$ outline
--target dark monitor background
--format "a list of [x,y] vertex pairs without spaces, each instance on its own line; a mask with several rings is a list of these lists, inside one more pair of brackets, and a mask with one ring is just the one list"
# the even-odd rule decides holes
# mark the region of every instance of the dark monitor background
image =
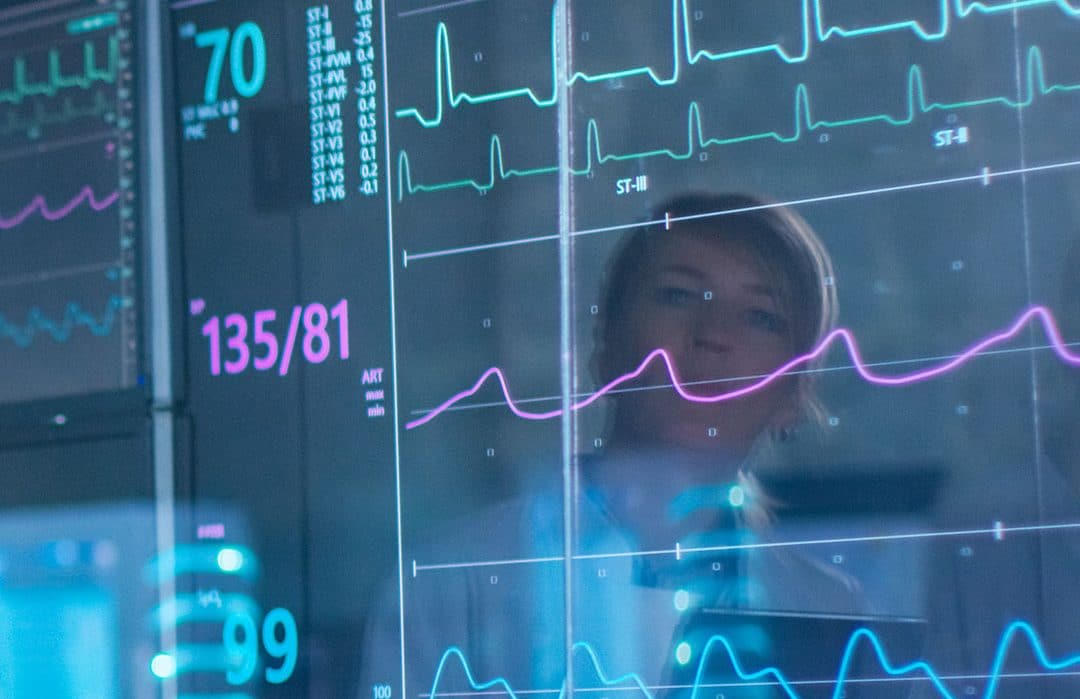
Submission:
[[[85,477],[60,509],[96,503],[136,529],[149,613],[85,576],[10,572],[0,557],[0,608],[19,623],[43,604],[84,611],[112,646],[75,634],[50,644],[0,646],[0,667],[32,673],[31,649],[114,668],[60,694],[129,697],[368,697],[378,699],[490,696],[799,697],[844,695],[954,697],[1072,696],[1080,686],[1080,611],[1073,588],[1080,565],[1080,145],[1080,72],[1072,67],[1080,13],[1065,2],[642,1],[638,2],[180,0],[127,4],[58,2],[0,4],[0,291],[0,439],[0,462],[15,472],[5,511],[54,505],[64,473],[32,467],[19,448],[61,439],[68,416],[99,413],[52,463],[80,463],[80,449],[115,433],[100,396],[131,394],[154,439],[130,450],[138,480]],[[817,253],[810,289],[836,302],[833,323],[794,342],[812,304],[788,289],[794,274],[768,241],[779,219]],[[59,537],[31,517],[10,520],[31,549]],[[98,525],[56,510],[51,517],[71,541]],[[30,434],[20,414],[51,416]],[[172,350],[169,370],[153,372],[163,346]],[[133,498],[143,504],[136,524],[122,518]],[[170,304],[148,313],[154,290]]]

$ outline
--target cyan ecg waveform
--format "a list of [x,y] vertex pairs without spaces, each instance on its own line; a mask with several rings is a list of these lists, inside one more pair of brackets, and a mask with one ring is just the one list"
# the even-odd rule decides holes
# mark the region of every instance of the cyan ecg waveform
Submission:
[[77,328],[84,327],[94,336],[103,337],[111,333],[122,310],[131,307],[133,303],[132,299],[112,295],[101,315],[95,315],[83,309],[78,303],[72,302],[67,304],[59,320],[50,319],[40,308],[34,307],[28,313],[24,323],[16,323],[7,319],[4,315],[0,313],[0,338],[7,338],[13,341],[16,346],[23,349],[29,348],[40,334],[45,333],[58,343],[69,342]]
[[[814,131],[877,124],[893,127],[909,126],[920,116],[934,112],[955,112],[979,107],[996,106],[1012,109],[1027,109],[1039,98],[1058,93],[1068,93],[1080,90],[1080,84],[1056,84],[1047,82],[1042,53],[1038,46],[1031,46],[1026,55],[1024,89],[1019,97],[997,96],[954,102],[931,101],[927,98],[923,69],[917,65],[910,65],[906,82],[906,109],[899,114],[880,113],[836,119],[821,119],[813,115],[810,90],[803,82],[796,86],[793,98],[792,129],[786,132],[768,130],[729,136],[706,136],[702,124],[701,108],[697,102],[691,102],[688,109],[685,148],[676,150],[664,148],[630,153],[607,153],[602,149],[600,128],[595,119],[589,119],[586,129],[586,161],[583,167],[571,168],[571,173],[576,176],[588,175],[600,164],[662,156],[676,161],[686,161],[707,148],[759,141],[771,141],[783,144],[795,143]],[[401,151],[398,158],[398,201],[407,194],[426,193],[470,187],[480,192],[490,191],[498,182],[513,178],[555,173],[559,166],[546,166],[524,169],[506,167],[501,139],[495,134],[490,141],[487,179],[464,178],[440,183],[414,184],[407,152]]]
[[[973,695],[954,693],[929,662],[918,660],[904,664],[896,664],[889,657],[882,641],[872,630],[861,628],[851,634],[838,667],[832,699],[841,699],[845,694],[845,687],[859,680],[851,676],[853,658],[860,645],[869,645],[886,676],[929,682],[942,699],[956,699]],[[988,673],[982,699],[995,699],[1003,677],[1007,677],[1005,667],[1010,651],[1019,636],[1025,639],[1038,662],[1048,676],[1080,665],[1080,654],[1051,659],[1034,628],[1026,621],[1018,620],[1008,625],[1001,636]],[[770,666],[758,669],[745,668],[733,644],[723,635],[710,636],[700,655],[689,699],[700,699],[704,690],[712,692],[714,688],[707,688],[704,681],[705,667],[714,654],[722,652],[732,666],[740,682],[758,684],[765,682],[776,685],[791,699],[802,699],[796,688],[797,682],[786,677],[782,669]],[[436,669],[430,696],[438,697],[443,674],[451,659],[459,662],[472,689],[487,694],[505,692],[507,699],[522,699],[505,678],[499,677],[486,681],[477,681],[461,649],[455,646],[445,650]],[[636,688],[642,699],[656,699],[639,675],[632,673],[610,678],[605,674],[596,650],[588,643],[579,641],[573,644],[572,652],[585,654],[604,687]],[[565,699],[565,682],[558,695],[558,699]]]
[[[714,62],[735,59],[752,55],[772,53],[788,64],[805,62],[810,57],[812,45],[836,38],[849,39],[907,30],[926,42],[940,41],[948,36],[954,19],[964,19],[973,14],[992,15],[1046,6],[1056,7],[1068,18],[1080,18],[1080,8],[1074,8],[1064,0],[1018,0],[993,5],[982,2],[965,2],[961,0],[939,0],[937,27],[928,27],[916,20],[904,20],[857,28],[850,28],[825,22],[823,0],[801,0],[802,49],[792,52],[777,42],[720,52],[693,48],[689,0],[673,0],[671,15],[672,66],[668,75],[661,75],[650,65],[594,74],[575,72],[570,75],[567,84],[600,82],[643,76],[662,87],[678,84],[685,66],[692,66],[704,60]],[[455,90],[452,54],[448,27],[440,21],[436,31],[435,54],[435,85],[436,105],[434,115],[426,118],[416,106],[395,110],[397,118],[412,118],[428,129],[442,124],[445,107],[456,108],[462,104],[476,105],[511,99],[526,98],[539,108],[552,107],[557,101],[559,72],[556,58],[557,14],[553,8],[551,26],[551,94],[541,95],[529,87],[518,87],[500,91],[476,94]]]

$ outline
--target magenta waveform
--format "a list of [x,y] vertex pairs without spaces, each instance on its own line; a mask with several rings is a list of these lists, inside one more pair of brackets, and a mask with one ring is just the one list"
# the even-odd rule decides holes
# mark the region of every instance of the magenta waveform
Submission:
[[21,224],[36,211],[45,219],[49,221],[56,221],[67,216],[84,203],[96,211],[101,211],[115,203],[119,197],[119,191],[114,191],[101,199],[97,198],[90,186],[84,186],[75,197],[59,208],[54,210],[48,208],[44,195],[37,195],[20,211],[11,218],[0,217],[0,230],[6,230],[11,229]]
[[[711,395],[699,395],[688,392],[678,378],[677,370],[669,353],[663,349],[652,350],[634,370],[616,378],[585,398],[570,405],[570,410],[575,411],[587,407],[620,386],[641,376],[657,358],[664,363],[674,389],[685,400],[697,403],[717,403],[736,399],[761,390],[779,379],[825,354],[835,342],[842,342],[850,357],[854,368],[863,379],[870,383],[883,386],[900,386],[926,381],[956,369],[980,353],[993,346],[1012,340],[1034,319],[1039,320],[1053,350],[1062,361],[1070,365],[1080,367],[1080,354],[1070,352],[1050,310],[1042,306],[1033,306],[1022,313],[1005,329],[977,342],[947,361],[922,370],[896,375],[883,375],[872,372],[864,361],[853,333],[845,328],[838,328],[829,333],[812,351],[794,358],[753,383],[738,389]],[[524,419],[545,420],[560,416],[563,412],[562,408],[541,412],[530,412],[519,407],[511,396],[504,373],[497,367],[492,367],[483,373],[472,387],[456,394],[423,416],[406,423],[405,427],[410,430],[425,424],[461,401],[477,393],[492,376],[498,380],[507,405],[514,414]]]

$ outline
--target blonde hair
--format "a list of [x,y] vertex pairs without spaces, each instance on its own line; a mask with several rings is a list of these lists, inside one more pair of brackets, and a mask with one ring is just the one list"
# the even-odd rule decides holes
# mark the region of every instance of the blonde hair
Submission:
[[[649,222],[636,229],[624,239],[612,256],[601,287],[598,322],[595,329],[596,352],[593,359],[600,383],[607,383],[623,368],[607,366],[614,329],[622,319],[623,302],[641,280],[653,250],[663,244],[665,229],[671,226],[683,232],[744,245],[756,258],[777,287],[777,300],[791,319],[794,350],[797,356],[812,351],[837,322],[838,306],[832,261],[825,247],[808,223],[793,209],[756,196],[741,194],[691,194],[668,200],[655,209]],[[820,425],[825,414],[814,385],[814,372],[797,375],[798,403],[802,418]],[[808,369],[821,365],[816,361]]]

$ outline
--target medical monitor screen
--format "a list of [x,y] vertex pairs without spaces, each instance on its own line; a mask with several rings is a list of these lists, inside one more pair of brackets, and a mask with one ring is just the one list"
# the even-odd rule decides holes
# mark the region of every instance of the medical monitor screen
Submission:
[[139,383],[141,344],[138,307],[139,259],[137,123],[133,7],[125,0],[108,1],[0,3],[0,219],[0,404],[117,391]]
[[[615,698],[1064,697],[1080,693],[1080,187],[1080,10],[1058,0],[860,3],[841,0],[637,0],[172,1],[165,12],[170,190],[179,292],[170,316],[181,350],[177,495],[191,506],[175,523],[175,589],[194,612],[177,617],[147,670],[174,696],[561,699],[570,695]],[[48,122],[112,99],[118,25],[72,36],[60,23],[56,49],[3,49],[0,103],[11,148],[71,137],[75,127]],[[80,142],[79,168],[39,164],[48,179],[20,174],[0,195],[0,244],[68,256],[56,236],[122,229],[122,142]],[[79,344],[113,342],[101,329],[124,280],[104,273],[46,282],[42,296],[0,295],[10,329],[1,352],[41,357]],[[70,154],[37,149],[9,167]]]

